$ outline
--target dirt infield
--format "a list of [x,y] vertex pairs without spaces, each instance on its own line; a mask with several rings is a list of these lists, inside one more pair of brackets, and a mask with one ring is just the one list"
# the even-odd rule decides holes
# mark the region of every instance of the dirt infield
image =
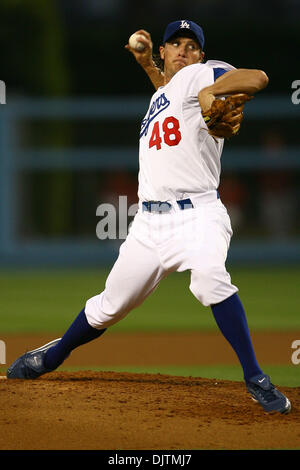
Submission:
[[87,372],[53,373],[34,381],[0,381],[1,410],[0,427],[0,449],[9,449],[43,450],[52,449],[95,449],[99,450],[154,449],[287,449],[300,447],[300,405],[299,390],[284,388],[293,403],[293,412],[289,415],[266,415],[248,396],[242,383],[160,375],[99,372]]
[[[107,332],[99,339],[82,346],[74,351],[63,365],[70,366],[94,366],[133,365],[138,366],[166,364],[171,365],[226,364],[239,364],[233,351],[220,332],[213,332],[157,333],[113,333]],[[251,336],[259,362],[271,364],[291,364],[292,342],[296,339],[300,339],[300,332],[257,332]],[[6,342],[7,356],[6,364],[9,364],[26,351],[36,348],[60,336],[58,335],[1,335],[1,339]]]
[[[0,450],[101,450],[216,449],[300,449],[300,388],[279,387],[290,399],[294,408],[289,415],[267,414],[250,399],[243,382],[234,382],[222,380],[161,375],[108,372],[95,372],[87,370],[75,372],[53,372],[33,381],[11,380],[0,380],[1,411],[0,416]],[[207,336],[191,333],[184,335],[108,335],[105,341],[90,343],[70,356],[67,365],[93,364],[92,358],[100,366],[105,363],[132,364],[159,364],[178,364],[181,357],[181,364],[212,363],[212,358],[223,354],[222,362],[235,363],[235,358],[227,344],[218,334],[212,333]],[[25,338],[6,336],[8,364],[20,354],[54,338],[33,336]],[[266,345],[266,337],[275,339],[277,363],[285,363],[285,356],[277,352],[287,347],[290,361],[290,340],[293,335],[255,335],[254,342],[260,356],[265,351],[264,360],[268,357],[270,344]],[[112,354],[113,346],[117,350]]]

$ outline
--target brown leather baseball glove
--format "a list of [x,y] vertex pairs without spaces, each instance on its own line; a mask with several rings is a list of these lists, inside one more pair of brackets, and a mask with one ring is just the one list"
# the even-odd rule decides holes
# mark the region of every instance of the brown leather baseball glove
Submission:
[[207,126],[209,134],[215,137],[224,138],[229,138],[237,134],[240,128],[243,117],[243,109],[246,102],[251,100],[254,97],[244,93],[240,93],[229,96],[224,100],[220,99],[215,99],[212,104],[210,110],[201,113]]

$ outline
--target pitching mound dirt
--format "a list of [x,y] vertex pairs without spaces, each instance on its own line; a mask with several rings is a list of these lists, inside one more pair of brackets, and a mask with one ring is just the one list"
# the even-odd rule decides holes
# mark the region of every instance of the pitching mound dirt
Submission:
[[4,380],[0,382],[1,411],[0,420],[0,449],[12,450],[90,450],[104,450],[202,449],[294,449],[300,447],[300,399],[299,388],[280,387],[291,400],[293,409],[289,415],[267,414],[250,398],[242,382],[236,382],[160,375],[86,371],[73,373],[53,372],[34,381]]

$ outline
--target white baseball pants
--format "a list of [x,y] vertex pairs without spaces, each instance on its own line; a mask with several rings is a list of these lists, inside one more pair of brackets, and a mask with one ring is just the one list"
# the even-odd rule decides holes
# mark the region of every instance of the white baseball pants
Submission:
[[226,270],[225,265],[232,232],[230,220],[226,209],[220,199],[216,199],[216,192],[204,194],[196,199],[191,198],[195,208],[181,210],[174,200],[171,211],[164,213],[153,213],[145,211],[140,207],[136,215],[126,239],[120,248],[119,256],[106,280],[105,288],[103,292],[89,299],[86,303],[85,310],[88,322],[93,327],[99,329],[107,328],[122,319],[133,309],[139,306],[167,275],[175,271],[180,272],[189,270],[191,274],[189,288],[194,295],[205,307],[221,302],[239,290],[232,284],[230,276]]

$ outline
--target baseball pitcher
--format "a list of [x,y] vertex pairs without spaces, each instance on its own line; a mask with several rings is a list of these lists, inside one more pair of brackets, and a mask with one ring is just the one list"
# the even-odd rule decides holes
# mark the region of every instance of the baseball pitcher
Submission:
[[104,291],[90,298],[64,336],[18,358],[7,370],[7,377],[33,379],[56,369],[75,348],[100,336],[109,327],[119,321],[145,300],[168,274],[175,272],[190,271],[190,291],[205,306],[210,307],[219,329],[234,350],[242,366],[246,387],[253,399],[267,412],[289,413],[291,406],[290,402],[271,382],[270,377],[262,371],[256,359],[243,306],[238,295],[238,288],[233,284],[225,265],[232,234],[230,219],[218,193],[221,168],[221,155],[225,139],[236,138],[243,118],[243,106],[269,83],[264,71],[252,69],[237,69],[232,65],[216,60],[204,61],[204,33],[200,26],[190,20],[178,20],[166,26],[158,58],[153,59],[151,35],[144,30],[139,30],[126,46],[146,72],[156,89],[141,122],[139,152],[139,208],[126,239],[120,248],[119,256],[107,278]]

